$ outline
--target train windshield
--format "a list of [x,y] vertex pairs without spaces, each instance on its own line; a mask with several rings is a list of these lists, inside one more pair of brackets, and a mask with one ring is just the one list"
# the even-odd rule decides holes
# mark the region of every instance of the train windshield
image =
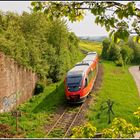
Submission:
[[67,82],[68,90],[72,92],[77,91],[81,88],[82,82],[82,76],[75,76],[73,77],[67,77]]

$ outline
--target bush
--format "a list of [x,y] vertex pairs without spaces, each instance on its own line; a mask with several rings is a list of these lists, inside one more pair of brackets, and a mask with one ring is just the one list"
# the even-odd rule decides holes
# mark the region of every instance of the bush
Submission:
[[119,59],[121,54],[120,53],[120,47],[113,44],[112,44],[108,52],[108,60],[113,60],[114,61]]
[[93,138],[95,136],[96,132],[96,128],[94,126],[89,123],[88,123],[83,126],[79,126],[72,129],[72,138]]
[[109,60],[114,61],[119,59],[121,55],[120,52],[120,47],[115,45],[110,39],[106,38],[107,39],[104,39],[102,43],[103,45],[103,47],[101,57],[107,60]]
[[35,87],[34,95],[38,95],[38,94],[43,92],[45,87],[45,85],[43,83],[39,82],[38,82]]
[[140,45],[139,44],[136,44],[135,48],[134,46],[134,57],[133,62],[139,63],[140,65]]
[[121,53],[124,64],[128,64],[132,61],[134,57],[134,53],[133,49],[132,49],[127,46],[121,46],[121,50],[120,53]]
[[106,59],[107,60],[114,61],[117,66],[121,66],[127,64],[128,64],[133,61],[134,58],[136,62],[140,61],[140,47],[134,47],[134,41],[132,45],[132,42],[129,38],[129,42],[125,43],[127,42],[120,41],[120,43],[118,44],[114,44],[111,40],[107,39],[106,38],[103,42],[102,58]]
[[101,56],[103,59],[108,59],[108,51],[110,47],[111,42],[110,41],[107,37],[106,39],[104,39],[102,43],[103,47],[102,51]]
[[131,124],[126,122],[127,121],[121,118],[114,118],[114,119],[111,125],[111,128],[104,129],[103,132],[103,137],[106,138],[133,138],[135,133],[138,131],[139,131],[139,129]]
[[116,66],[123,66],[124,64],[122,57],[120,56],[115,62]]

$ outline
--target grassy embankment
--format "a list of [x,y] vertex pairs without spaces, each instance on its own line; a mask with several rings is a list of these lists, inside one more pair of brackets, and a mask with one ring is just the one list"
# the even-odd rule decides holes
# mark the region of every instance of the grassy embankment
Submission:
[[[138,94],[138,93],[135,82],[134,81],[128,70],[129,65],[128,67],[127,65],[124,69],[121,67],[116,67],[114,63],[112,62],[105,61],[103,62],[104,72],[103,81],[101,89],[99,90],[95,96],[96,96],[96,102],[91,105],[88,117],[91,122],[100,130],[106,127],[108,127],[108,116],[107,109],[106,109],[101,112],[100,109],[100,108],[103,103],[103,107],[107,107],[107,103],[104,103],[109,99],[114,102],[113,106],[113,110],[115,114],[114,117],[111,113],[111,117],[112,119],[115,117],[121,117],[132,123],[136,125],[137,123],[134,117],[133,112],[135,112],[140,105],[140,100]],[[97,116],[100,114],[100,117]]]
[[[49,122],[51,119],[51,114],[52,116],[58,106],[64,103],[64,90],[62,82],[58,82],[60,83],[52,84],[50,85],[45,88],[44,92],[34,96],[30,100],[25,103],[21,105],[20,105],[19,109],[22,113],[21,117],[19,117],[18,125],[19,127],[19,132],[21,133],[21,137],[28,137],[32,138],[33,137],[44,137],[45,135],[45,131],[44,127],[43,127],[45,123]],[[3,113],[5,114],[0,114],[0,124],[7,124],[11,126],[11,132],[16,134],[16,129],[15,131],[16,125],[16,119],[10,115],[12,114],[10,113]],[[58,88],[56,92],[56,87],[58,84]]]
[[[88,117],[89,121],[93,123],[98,129],[98,131],[99,131],[104,128],[109,126],[108,123],[108,116],[107,109],[106,109],[101,112],[100,109],[101,105],[103,105],[103,107],[107,107],[106,101],[109,99],[114,102],[113,106],[113,110],[115,114],[114,117],[111,113],[111,119],[113,119],[115,117],[121,117],[134,124],[137,125],[137,122],[134,117],[133,112],[137,110],[138,109],[136,108],[140,106],[140,101],[137,90],[136,85],[131,75],[128,70],[128,67],[131,65],[123,67],[118,67],[112,62],[106,61],[102,61],[102,64],[104,69],[103,82],[100,90],[95,93],[96,102],[92,103],[87,117]],[[93,42],[81,41],[81,45],[83,49],[91,51],[95,51],[96,49],[94,48],[97,48],[97,51],[100,52],[100,44],[96,43],[95,42],[95,46]]]
[[[41,137],[42,138],[46,135],[46,131],[48,130],[45,130],[44,125],[50,122],[51,120],[52,115],[56,112],[56,110],[58,107],[66,104],[66,102],[64,90],[64,85],[63,83],[64,79],[62,79],[62,81],[48,85],[45,89],[43,93],[41,93],[38,95],[34,95],[30,100],[23,104],[19,106],[19,110],[20,110],[22,114],[20,118],[19,116],[18,122],[19,132],[20,137],[34,138],[36,137],[37,138]],[[3,113],[5,114],[0,114],[0,124],[6,124],[10,126],[11,128],[11,132],[13,135],[16,134],[16,119],[10,114],[12,113]],[[81,61],[83,59],[84,55],[82,53],[79,57],[79,61]]]

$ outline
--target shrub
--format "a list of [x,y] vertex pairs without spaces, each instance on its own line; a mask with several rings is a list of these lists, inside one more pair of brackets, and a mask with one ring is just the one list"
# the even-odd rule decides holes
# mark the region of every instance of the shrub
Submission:
[[107,37],[106,39],[104,39],[102,43],[103,47],[102,51],[101,56],[103,59],[108,59],[108,51],[110,47],[111,42],[110,41]]
[[135,133],[138,131],[139,131],[139,129],[131,124],[126,122],[126,120],[121,118],[114,118],[113,122],[112,123],[110,128],[107,128],[103,130],[103,137],[106,138],[133,138]]
[[135,61],[139,62],[140,60],[140,48],[137,44],[137,47],[133,45],[136,44],[129,39],[129,42],[125,43],[127,42],[120,41],[120,43],[116,44],[114,44],[111,40],[107,39],[106,38],[103,42],[102,58],[106,59],[107,60],[114,61],[117,66],[123,66],[121,65],[129,64],[134,58],[135,60]]
[[110,48],[108,52],[108,60],[110,60],[114,61],[119,59],[121,55],[120,52],[120,47],[113,44],[110,46]]
[[95,136],[96,132],[96,127],[95,127],[89,123],[87,123],[83,126],[78,126],[73,128],[72,131],[72,138],[93,138]]
[[132,61],[134,57],[134,53],[133,49],[128,47],[129,46],[121,46],[121,50],[120,53],[121,53],[124,64],[128,64]]
[[134,115],[138,120],[138,124],[140,127],[140,107],[138,107],[137,111],[136,111],[133,113]]
[[123,66],[124,64],[122,57],[120,56],[115,62],[116,66]]
[[140,45],[139,44],[135,44],[137,45],[134,47],[134,57],[133,62],[140,63]]
[[39,82],[38,82],[35,87],[34,95],[36,95],[43,92],[45,87],[45,85],[43,83]]

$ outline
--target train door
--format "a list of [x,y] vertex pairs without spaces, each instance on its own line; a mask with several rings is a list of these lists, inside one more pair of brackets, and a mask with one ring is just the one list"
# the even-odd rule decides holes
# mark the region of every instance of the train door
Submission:
[[83,97],[87,95],[89,91],[88,87],[89,83],[89,80],[87,75],[84,79],[84,84],[83,93]]

